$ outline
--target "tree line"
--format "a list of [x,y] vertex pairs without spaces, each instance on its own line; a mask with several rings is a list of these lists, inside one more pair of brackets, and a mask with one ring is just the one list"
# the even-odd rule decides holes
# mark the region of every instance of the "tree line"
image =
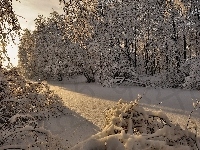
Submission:
[[[198,0],[183,1],[161,0],[154,1],[150,0],[136,1],[138,0],[104,1],[79,1],[75,0],[71,1],[62,1],[65,5],[64,10],[66,15],[60,15],[53,11],[47,19],[41,16],[35,19],[36,29],[32,32],[26,29],[22,37],[19,49],[19,63],[28,77],[48,78],[52,76],[60,78],[64,76],[73,76],[79,74],[84,74],[88,82],[92,82],[96,81],[103,84],[111,82],[113,78],[120,76],[127,78],[137,75],[153,76],[158,74],[162,76],[162,85],[169,87],[176,87],[185,82],[185,78],[190,74],[184,72],[183,66],[186,60],[195,57],[199,57],[199,45],[200,37],[199,22],[200,24],[199,7],[200,4]],[[30,40],[30,44],[25,40]]]

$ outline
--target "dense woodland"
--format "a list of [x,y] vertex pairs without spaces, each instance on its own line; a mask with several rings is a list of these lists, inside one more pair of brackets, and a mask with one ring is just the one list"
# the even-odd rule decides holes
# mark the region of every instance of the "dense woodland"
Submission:
[[23,74],[28,78],[45,80],[49,78],[60,79],[64,77],[72,77],[79,74],[84,74],[88,82],[97,82],[107,86],[112,86],[114,77],[123,77],[147,83],[141,78],[145,76],[155,76],[159,78],[159,82],[149,84],[164,87],[182,87],[198,89],[200,80],[199,78],[200,74],[199,60],[200,25],[200,12],[199,8],[200,2],[197,0],[184,1],[170,0],[165,1],[159,0],[154,1],[150,0],[139,1],[135,0],[124,0],[120,1],[90,1],[90,4],[85,1],[81,1],[65,2],[65,11],[66,15],[60,15],[53,11],[47,19],[40,15],[35,20],[35,31],[30,31],[25,28],[19,48],[19,65],[22,69]]

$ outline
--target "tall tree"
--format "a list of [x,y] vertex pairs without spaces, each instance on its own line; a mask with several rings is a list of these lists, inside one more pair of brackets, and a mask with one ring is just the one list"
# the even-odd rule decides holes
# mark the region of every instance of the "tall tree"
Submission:
[[0,40],[5,42],[9,42],[10,38],[13,40],[14,40],[16,33],[17,35],[20,28],[19,22],[18,21],[17,16],[14,11],[12,5],[12,0],[1,0],[0,3]]
[[21,71],[24,76],[28,78],[32,78],[35,74],[35,57],[32,55],[34,55],[35,45],[35,40],[33,36],[33,35],[30,30],[26,29],[25,29],[22,35],[20,42],[20,44],[18,48],[18,57],[19,59],[18,66],[20,66]]
[[20,25],[18,21],[17,16],[13,10],[12,4],[12,0],[1,0],[0,3],[0,49],[1,47],[0,54],[0,67],[2,66],[2,62],[3,62],[5,58],[9,61],[10,60],[7,54],[6,45],[7,45],[11,42],[10,41],[14,42],[15,37],[21,33],[19,33],[20,27]]
[[89,38],[92,38],[93,30],[94,26],[93,25],[93,21],[97,19],[97,9],[98,1],[96,0],[68,0],[58,0],[63,3],[64,3],[64,9],[66,16],[65,20],[66,22],[67,27],[66,28],[66,32],[68,36],[68,38],[77,43],[82,44]]

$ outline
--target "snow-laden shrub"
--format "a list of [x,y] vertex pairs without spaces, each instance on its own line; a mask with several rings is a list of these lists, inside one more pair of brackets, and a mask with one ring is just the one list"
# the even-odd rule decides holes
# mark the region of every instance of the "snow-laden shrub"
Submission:
[[17,113],[31,113],[34,115],[40,116],[41,117],[45,115],[49,115],[53,113],[59,109],[61,109],[62,104],[62,100],[50,90],[48,85],[46,83],[42,82],[34,82],[28,81],[22,76],[21,76],[16,68],[14,68],[10,70],[9,71],[1,69],[2,76],[0,81],[1,85],[1,91],[0,95],[1,99],[0,104],[0,108],[1,108],[10,114],[7,118],[11,117]]
[[62,149],[58,139],[54,137],[51,133],[43,128],[39,127],[37,121],[53,115],[57,116],[62,109],[63,104],[61,99],[50,90],[48,85],[42,82],[35,82],[27,81],[19,72],[17,68],[13,68],[10,70],[0,68],[0,136],[0,149],[10,149],[8,148],[17,149],[31,149],[35,147],[42,149]]
[[161,82],[161,86],[163,87],[172,88],[176,88],[181,87],[182,82],[183,83],[185,75],[184,74],[181,70],[178,70],[174,68],[169,71],[165,71],[165,73],[163,73],[161,78],[162,78]]
[[43,128],[44,127],[39,127],[36,120],[30,115],[23,115],[17,114],[13,116],[2,126],[1,125],[0,149],[48,149],[52,150],[59,149],[63,149],[63,148],[58,138],[54,136],[48,131]]
[[128,103],[120,101],[113,108],[106,110],[105,115],[105,128],[100,132],[72,148],[74,150],[82,149],[83,150],[95,149],[102,150],[109,150],[113,149],[118,150],[142,150],[140,149],[150,150],[154,149],[161,150],[195,150],[200,148],[199,138],[196,137],[196,135],[188,130],[183,130],[178,124],[174,125],[162,111],[152,112],[154,111],[147,111],[142,108],[139,104],[137,99],[136,101]]
[[98,80],[97,81],[102,84],[102,85],[107,87],[111,87],[117,84],[115,82],[115,77],[123,77],[125,79],[132,79],[138,76],[137,75],[135,72],[135,68],[133,67],[128,66],[126,63],[127,62],[125,62],[121,64],[117,63],[114,63],[111,65],[107,63],[104,63],[103,68],[98,70],[97,76]]
[[185,70],[189,70],[189,74],[186,78],[185,76],[185,81],[183,85],[184,88],[189,89],[195,89],[199,90],[200,88],[200,58],[193,58],[191,59],[187,61],[186,60],[185,67],[185,68],[189,68]]

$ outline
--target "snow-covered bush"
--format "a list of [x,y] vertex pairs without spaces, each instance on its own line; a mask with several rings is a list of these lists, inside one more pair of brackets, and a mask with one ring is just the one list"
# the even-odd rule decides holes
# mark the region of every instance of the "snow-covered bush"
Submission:
[[9,70],[4,69],[0,67],[0,135],[0,149],[16,148],[20,149],[28,149],[34,147],[40,147],[40,149],[62,149],[58,139],[54,137],[51,133],[43,128],[39,127],[37,121],[45,118],[51,116],[55,116],[59,115],[62,110],[63,106],[62,100],[50,90],[48,84],[41,82],[35,82],[27,81],[19,72],[18,68],[13,68]]
[[112,149],[119,150],[132,150],[130,149],[139,150],[143,149],[150,150],[154,149],[165,150],[173,150],[177,149],[182,150],[195,150],[200,148],[199,138],[193,133],[188,130],[183,130],[178,124],[174,125],[162,111],[158,111],[154,112],[150,111],[147,111],[142,108],[138,102],[139,98],[129,103],[123,102],[121,99],[116,106],[105,111],[105,128],[100,132],[72,148],[74,150],[79,149],[86,150],[91,149],[108,150]]
[[161,78],[163,79],[162,82],[162,86],[165,87],[172,88],[170,87],[175,88],[181,87],[182,82],[183,83],[185,75],[184,77],[184,73],[179,70],[173,69],[170,71],[165,73],[165,75],[163,76],[166,76]]
[[193,58],[189,60],[186,61],[184,65],[184,69],[185,68],[187,72],[185,73],[189,72],[189,74],[186,78],[185,76],[185,83],[183,85],[184,88],[191,89],[195,89],[199,90],[200,88],[200,58],[196,57],[194,58]]
[[52,150],[59,149],[63,149],[59,139],[51,134],[52,133],[42,127],[39,127],[36,120],[30,115],[23,115],[17,114],[13,116],[2,126],[1,125],[0,149],[48,149]]
[[112,63],[114,64],[105,63],[103,64],[101,69],[99,69],[97,74],[98,80],[96,80],[104,86],[111,87],[115,85],[116,84],[114,80],[116,76],[117,77],[123,77],[125,79],[132,79],[137,77],[137,74],[135,72],[135,68],[133,67],[128,66],[127,62],[123,62],[125,63]]
[[7,112],[12,116],[8,116],[11,117],[19,111],[22,113],[33,113],[33,115],[37,113],[37,116],[39,113],[48,114],[53,113],[58,108],[62,106],[62,100],[50,90],[48,85],[46,83],[42,82],[36,82],[26,81],[24,77],[20,75],[17,68],[12,69],[8,71],[3,69],[1,69],[2,76],[3,74],[1,81],[1,99],[0,104],[1,102],[1,108],[6,107],[5,111],[6,109],[7,110],[12,109],[10,111],[6,111]]

